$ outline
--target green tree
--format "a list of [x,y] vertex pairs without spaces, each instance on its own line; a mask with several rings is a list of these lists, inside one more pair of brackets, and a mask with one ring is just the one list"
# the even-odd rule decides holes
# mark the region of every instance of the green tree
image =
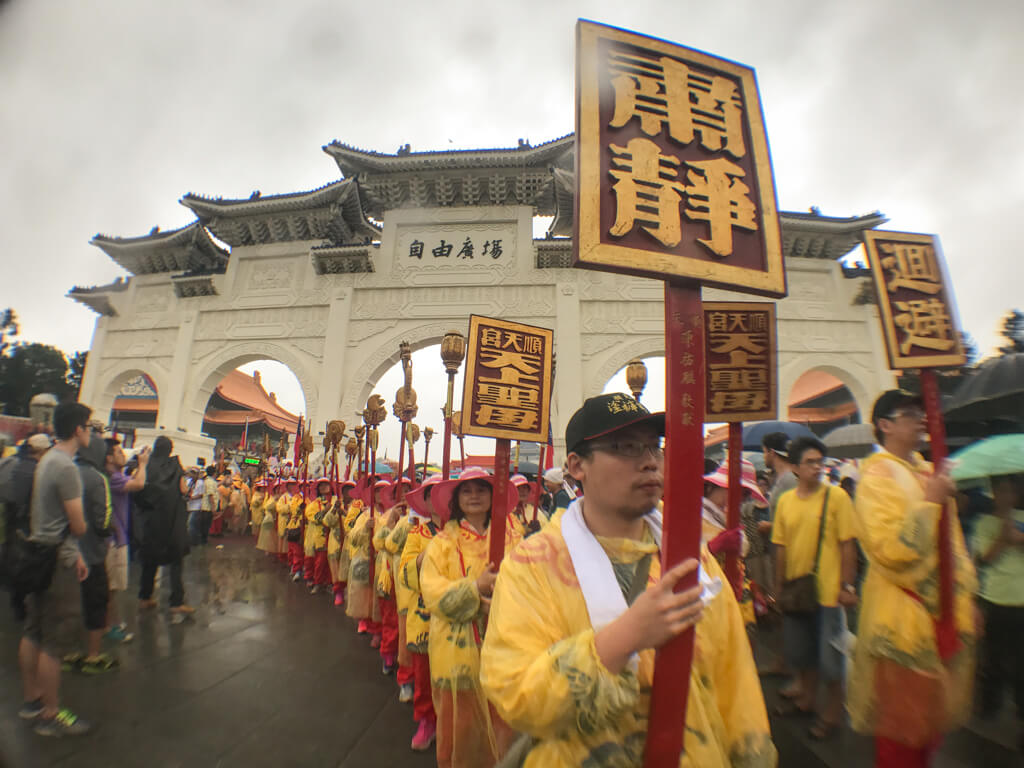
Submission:
[[1024,313],[1020,310],[1015,309],[1010,311],[1004,319],[1001,334],[1007,343],[1000,347],[998,351],[1004,354],[1024,352]]
[[16,315],[13,309],[9,308],[0,311],[0,357],[4,356],[11,345],[14,344],[13,338],[17,336],[19,332]]
[[76,400],[80,390],[87,361],[88,351],[80,351],[71,356],[68,362],[68,371],[66,377],[66,383],[69,389],[69,397]]
[[40,393],[52,393],[60,400],[66,399],[74,394],[68,383],[68,362],[63,352],[55,347],[34,343],[23,343],[12,347],[8,355],[0,358],[0,403],[4,403],[4,412],[10,415],[27,416],[29,403],[33,396]]

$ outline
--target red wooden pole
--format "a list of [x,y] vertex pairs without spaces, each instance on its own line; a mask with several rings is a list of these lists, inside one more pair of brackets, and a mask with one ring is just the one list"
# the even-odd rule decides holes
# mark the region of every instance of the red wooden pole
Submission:
[[505,535],[507,516],[509,512],[508,503],[509,467],[511,448],[511,440],[502,438],[496,439],[495,454],[494,490],[492,498],[489,561],[497,566],[502,560],[504,553]]
[[[698,284],[665,281],[666,392],[665,481],[663,532],[661,551],[662,572],[689,558],[700,558],[702,480],[697,467],[703,467],[703,423],[705,372],[701,291]],[[657,650],[644,761],[645,768],[677,768],[682,751],[694,642],[694,629],[689,629]],[[677,584],[676,592],[697,586],[698,576],[695,572]]]
[[395,501],[401,501],[404,497],[404,488],[403,483],[399,482],[403,475],[404,463],[404,457],[406,438],[406,421],[400,421],[400,443],[397,468],[395,477],[397,484],[395,487]]
[[[726,517],[727,529],[731,530],[740,526],[740,504],[742,497],[742,488],[740,483],[742,467],[742,422],[729,423],[728,440],[728,491]],[[739,556],[735,551],[726,554],[725,573],[737,597],[741,595],[742,589],[739,567]]]
[[[938,539],[939,559],[939,588],[940,616],[937,628],[937,639],[940,656],[944,660],[952,656],[959,644],[956,633],[953,600],[953,571],[950,503],[945,503],[942,509]],[[921,393],[925,409],[931,449],[931,457],[935,472],[942,471],[948,454],[944,422],[942,414],[941,400],[934,368],[921,368],[920,373]]]
[[542,488],[545,457],[545,453],[547,449],[547,444],[541,444],[538,458],[537,473],[535,487],[532,496],[532,503],[534,507],[533,520],[535,523],[537,519]]
[[411,487],[416,488],[416,472],[414,448],[414,443],[410,440],[408,444],[409,454],[408,475],[411,482]]
[[452,425],[454,377],[454,372],[449,372],[448,377],[447,399],[445,408],[443,409],[444,421],[444,435],[442,449],[443,453],[442,462],[442,480],[450,480]]
[[368,477],[369,481],[369,524],[370,528],[368,549],[369,555],[368,570],[369,588],[371,592],[371,615],[372,613],[372,600],[376,590],[375,583],[375,557],[376,553],[373,541],[373,536],[377,514],[376,507],[376,491],[375,487],[377,479],[376,470],[376,449],[368,444],[372,441],[371,432],[376,433],[376,427],[368,427],[367,431],[369,464],[370,464]]
[[459,441],[461,462],[460,471],[467,469],[465,465],[466,463],[464,445],[464,439],[462,435],[459,435],[458,439]]

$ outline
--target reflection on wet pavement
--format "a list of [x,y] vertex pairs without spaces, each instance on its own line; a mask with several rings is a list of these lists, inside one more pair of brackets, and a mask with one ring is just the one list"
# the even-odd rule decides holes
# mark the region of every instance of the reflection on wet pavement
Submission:
[[175,766],[426,766],[435,764],[431,756],[412,753],[408,746],[415,729],[410,706],[398,703],[394,677],[383,678],[374,652],[328,595],[310,596],[305,588],[286,579],[284,565],[254,549],[251,537],[222,539],[223,550],[212,544],[194,549],[185,562],[186,600],[197,609],[189,618],[167,613],[167,583],[157,586],[158,610],[138,612],[134,595],[140,572],[133,563],[132,591],[124,597],[123,614],[135,641],[112,649],[122,664],[118,670],[94,677],[65,673],[62,685],[62,702],[98,725],[95,733],[80,739],[45,740],[15,715],[21,699],[16,650],[20,633],[5,603],[0,621],[0,692],[0,768]]

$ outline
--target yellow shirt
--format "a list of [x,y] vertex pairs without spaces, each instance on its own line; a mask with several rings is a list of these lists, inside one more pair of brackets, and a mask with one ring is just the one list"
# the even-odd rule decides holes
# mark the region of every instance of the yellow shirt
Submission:
[[[524,540],[506,559],[498,577],[481,657],[481,681],[486,695],[509,725],[539,740],[526,757],[525,768],[559,768],[586,765],[641,766],[644,748],[655,655],[653,648],[638,653],[638,670],[611,674],[599,660],[594,643],[595,634],[561,529],[561,516],[556,516],[538,533]],[[722,589],[706,608],[696,631],[696,646],[690,681],[684,749],[679,765],[688,768],[771,768],[778,761],[748,640],[732,589]],[[652,540],[597,539],[614,564],[631,565],[658,549]],[[709,576],[724,579],[721,569],[705,548],[700,559]],[[650,560],[649,585],[661,576],[658,556]]]
[[785,547],[785,579],[790,580],[809,574],[813,569],[819,534],[819,527],[826,490],[828,491],[828,507],[817,574],[819,602],[822,606],[833,607],[837,605],[841,584],[841,562],[840,543],[854,539],[853,507],[849,496],[840,488],[822,484],[811,496],[801,499],[796,488],[787,491],[779,498],[772,530],[771,543]]
[[966,721],[971,712],[975,649],[974,603],[977,581],[952,501],[947,518],[953,555],[954,583],[954,618],[961,649],[944,663],[938,656],[934,622],[939,616],[938,536],[942,507],[925,499],[924,486],[932,466],[915,454],[909,462],[882,450],[868,457],[861,465],[855,505],[855,531],[869,564],[863,587],[856,649],[849,679],[848,708],[854,730],[893,739],[914,748],[923,748]]

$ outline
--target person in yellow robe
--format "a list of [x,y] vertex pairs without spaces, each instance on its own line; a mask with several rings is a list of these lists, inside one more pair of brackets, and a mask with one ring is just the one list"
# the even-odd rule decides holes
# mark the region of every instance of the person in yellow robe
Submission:
[[513,514],[509,517],[522,537],[526,537],[538,531],[548,522],[549,516],[536,506],[530,503],[531,487],[527,478],[521,474],[515,474],[510,477],[510,483],[517,489],[517,502]]
[[332,494],[330,480],[326,477],[321,477],[315,483],[316,497],[305,506],[304,514],[306,527],[305,540],[307,562],[311,551],[313,564],[309,569],[310,594],[317,594],[326,591],[331,582],[327,551],[328,543],[328,527],[325,521],[325,517],[329,511],[336,511],[340,506],[340,500]]
[[339,607],[344,605],[344,595],[346,586],[349,561],[348,557],[342,557],[346,551],[345,542],[345,527],[344,523],[347,511],[351,504],[351,490],[355,485],[355,481],[347,480],[340,485],[341,499],[339,505],[328,510],[324,517],[324,524],[328,527],[329,533],[327,545],[327,555],[334,598],[334,605]]
[[371,635],[371,647],[379,649],[381,642],[381,622],[380,607],[376,592],[376,572],[371,584],[370,563],[372,541],[376,520],[383,515],[386,491],[390,488],[390,482],[378,479],[373,488],[364,491],[364,502],[368,502],[358,510],[357,516],[347,537],[352,549],[346,597],[346,614],[358,621],[358,633]]
[[281,494],[277,497],[276,508],[278,543],[278,557],[282,563],[289,565],[289,556],[287,534],[287,527],[289,518],[291,494],[288,490],[287,479],[279,479],[277,487]]
[[259,535],[256,548],[271,555],[277,556],[279,549],[277,527],[277,506],[283,492],[283,485],[272,479],[268,483],[267,492],[262,507]]
[[[872,424],[883,449],[862,461],[854,508],[854,529],[868,561],[858,625],[858,636],[848,687],[848,708],[854,730],[875,735],[876,766],[927,766],[942,737],[968,720],[971,711],[977,631],[981,621],[974,600],[978,585],[975,570],[968,555],[952,498],[955,487],[944,467],[936,470],[915,451],[925,433],[925,416],[921,399],[901,390],[890,390],[880,395],[872,410]],[[943,542],[948,542],[948,556],[942,556]],[[942,607],[945,598],[947,611],[944,617]]]
[[[627,394],[615,393],[589,398],[570,420],[566,432],[569,472],[582,485],[585,495],[508,555],[498,577],[479,669],[484,691],[503,719],[523,734],[513,747],[527,768],[583,766],[641,766],[643,761],[656,649],[685,631],[696,633],[683,738],[684,751],[677,765],[696,768],[772,768],[777,760],[758,678],[737,602],[717,563],[704,546],[699,561],[685,560],[663,575],[660,569],[661,515],[656,508],[663,491],[663,414],[651,414]],[[675,594],[672,590],[679,580],[697,570],[699,585]]]
[[265,480],[261,478],[254,483],[253,489],[250,501],[250,513],[251,533],[257,543],[262,521],[263,510],[263,506],[267,493],[266,488],[267,484]]
[[398,480],[394,485],[382,490],[382,505],[385,511],[374,519],[373,546],[375,554],[375,591],[381,614],[381,640],[379,650],[382,663],[382,674],[389,675],[396,670],[399,645],[399,623],[395,592],[393,558],[386,548],[386,540],[405,511],[405,505],[396,503]]
[[423,601],[419,576],[427,546],[442,528],[448,516],[440,514],[432,505],[432,488],[442,480],[441,475],[432,475],[417,489],[408,494],[407,502],[417,515],[417,520],[411,526],[400,558],[399,581],[410,593],[406,624],[407,646],[411,656],[414,676],[413,715],[417,728],[410,747],[415,751],[426,751],[433,745],[436,733],[436,716],[433,704],[428,652],[430,616]]
[[[461,473],[458,479],[437,483],[431,494],[435,508],[450,510],[450,518],[444,528],[427,546],[420,575],[420,585],[425,606],[430,613],[429,653],[433,700],[437,717],[436,756],[439,768],[488,768],[504,755],[515,735],[487,702],[480,685],[479,668],[480,654],[493,587],[499,564],[489,562],[493,478],[482,469],[470,468]],[[506,525],[505,553],[511,552],[521,539],[512,525]],[[514,507],[517,494],[510,484],[506,510]]]
[[412,594],[410,590],[399,577],[401,556],[411,527],[408,504],[406,498],[413,484],[406,478],[401,478],[402,489],[401,500],[395,499],[393,509],[389,513],[385,522],[390,524],[382,527],[382,540],[380,544],[388,562],[387,566],[391,574],[392,596],[396,615],[397,641],[395,661],[397,665],[396,682],[399,688],[399,701],[403,703],[412,702],[414,693],[414,673],[411,656],[407,644],[407,620]]
[[303,544],[304,532],[304,520],[303,511],[305,504],[305,496],[297,479],[289,478],[286,482],[286,491],[288,495],[287,518],[285,532],[288,548],[288,558],[292,581],[297,582],[303,579],[304,554]]

